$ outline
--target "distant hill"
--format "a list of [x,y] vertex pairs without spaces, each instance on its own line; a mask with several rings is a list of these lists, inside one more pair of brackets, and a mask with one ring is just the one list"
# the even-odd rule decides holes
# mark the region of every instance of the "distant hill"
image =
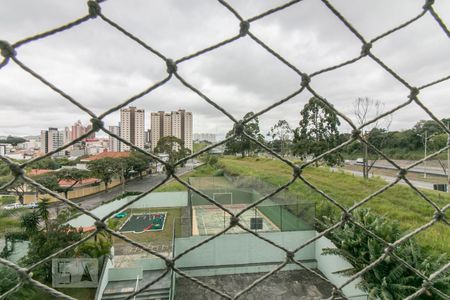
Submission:
[[26,142],[27,140],[21,137],[20,137],[9,136],[5,138],[7,139],[0,139],[0,143],[10,144],[14,146],[15,146],[20,143]]

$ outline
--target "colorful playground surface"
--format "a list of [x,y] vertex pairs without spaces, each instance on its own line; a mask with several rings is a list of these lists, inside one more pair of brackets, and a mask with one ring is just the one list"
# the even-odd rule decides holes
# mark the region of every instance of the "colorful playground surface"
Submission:
[[[221,231],[229,225],[230,219],[230,215],[219,208],[210,206],[196,206],[193,210],[193,235],[214,235]],[[280,229],[268,218],[257,209],[254,208],[247,211],[240,216],[240,224],[253,231],[264,232],[280,231]],[[228,205],[225,207],[232,212],[237,213],[243,209],[246,205]],[[245,232],[242,228],[235,226],[226,233],[241,233]]]
[[156,212],[158,213],[136,214],[132,214],[119,230],[121,232],[133,232],[138,233],[146,231],[159,231],[164,229],[165,222],[167,213],[165,212]]
[[126,212],[121,212],[119,213],[118,213],[113,217],[118,218],[124,218],[129,214]]

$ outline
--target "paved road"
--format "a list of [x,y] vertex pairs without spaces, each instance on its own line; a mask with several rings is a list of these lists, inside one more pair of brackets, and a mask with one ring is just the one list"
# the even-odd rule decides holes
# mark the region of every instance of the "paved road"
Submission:
[[[412,184],[418,188],[426,189],[430,189],[433,190],[433,185],[432,183],[414,180],[409,180]],[[397,177],[395,177],[373,174],[368,175],[371,177],[377,177],[381,178],[390,183],[395,181]],[[359,171],[348,170],[338,169],[342,170],[347,173],[356,175],[357,176],[363,176],[363,173]],[[407,183],[402,180],[397,184],[407,185],[409,186]],[[338,168],[333,168],[334,171],[338,170],[337,169]]]
[[[103,192],[88,196],[72,200],[74,202],[80,204],[84,209],[91,210],[102,204],[102,202],[110,200],[122,194],[123,190],[122,184],[109,189],[107,192]],[[142,179],[137,178],[131,181],[126,183],[125,187],[125,191],[142,192],[147,191],[162,181],[166,176],[163,174],[151,174],[146,176]],[[65,203],[59,202],[53,205],[49,210],[50,214],[50,218],[54,218],[59,210],[67,206]],[[179,168],[177,172],[178,175],[186,173],[192,171],[192,167],[185,167],[183,168]]]
[[[447,176],[442,167],[438,167],[428,166],[426,168],[426,173],[431,175],[442,176]],[[376,162],[373,167],[376,168],[387,169],[398,170],[388,162],[381,161],[383,162]],[[424,173],[424,168],[423,164],[418,166],[417,166],[410,169],[409,172],[420,173]],[[350,163],[348,164],[355,165],[360,165],[355,163],[357,162],[355,161],[350,161]],[[395,163],[397,163],[402,167],[407,167],[399,161]]]
[[[426,169],[426,173],[431,175],[446,176],[446,174],[442,168],[433,167],[427,166]],[[388,163],[377,163],[379,162],[375,163],[374,167],[379,168],[392,169],[396,169],[395,167]],[[419,165],[410,169],[410,172],[423,173],[425,169],[423,165]]]

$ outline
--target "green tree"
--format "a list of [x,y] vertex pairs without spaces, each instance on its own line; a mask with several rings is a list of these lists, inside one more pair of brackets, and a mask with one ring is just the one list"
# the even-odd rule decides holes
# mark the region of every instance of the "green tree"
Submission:
[[21,227],[23,227],[27,236],[31,236],[36,233],[40,230],[39,225],[41,221],[44,222],[45,230],[48,231],[50,222],[49,217],[49,198],[42,198],[38,205],[37,209],[25,214],[21,215]]
[[0,140],[0,143],[4,143],[14,145],[12,146],[17,146],[19,144],[27,141],[26,139],[19,137],[9,136],[5,139]]
[[[394,300],[402,299],[416,291],[422,284],[422,279],[394,258],[389,256],[362,276],[361,288],[369,293],[370,299]],[[350,276],[357,273],[383,255],[386,246],[352,223],[347,223],[342,227],[333,231],[326,236],[333,241],[337,248],[324,249],[324,254],[339,255],[350,263],[353,267],[337,272],[345,276]],[[354,212],[354,220],[379,237],[390,243],[392,243],[401,238],[404,234],[397,223],[371,213],[369,209],[361,209]],[[395,253],[409,264],[427,276],[439,269],[446,261],[446,255],[437,258],[425,255],[424,251],[412,240],[411,240],[396,247]],[[445,293],[450,293],[450,275],[449,274],[439,277],[434,286]],[[323,217],[323,222],[318,223],[321,230],[331,226],[338,221],[328,217]],[[427,295],[420,299],[430,299]]]
[[[318,98],[312,97],[300,113],[301,117],[298,128],[294,131],[294,148],[293,150],[294,154],[299,155],[304,159],[310,156],[316,157],[338,145],[340,136],[338,129],[340,122],[335,112],[331,109]],[[327,164],[334,165],[342,162],[342,156],[338,153],[334,153],[325,156],[324,159]]]
[[61,166],[56,160],[56,159],[49,157],[42,159],[33,163],[28,167],[31,169],[44,169],[55,170],[60,168]]
[[275,150],[283,156],[285,156],[289,151],[289,147],[292,140],[293,135],[293,131],[289,124],[286,120],[279,120],[270,130],[268,134],[272,139],[272,143],[275,147],[274,151]]
[[27,235],[31,237],[32,236],[39,231],[39,227],[40,219],[39,213],[35,211],[34,211],[21,215],[21,226],[24,230]]
[[[225,154],[233,154],[240,153],[242,157],[244,157],[253,153],[258,149],[258,145],[257,145],[249,139],[243,135],[241,135],[236,137],[232,140],[226,143],[225,148]],[[252,137],[261,142],[264,142],[264,138],[260,131],[259,123],[259,119],[256,117],[244,125],[244,132],[248,135]],[[227,138],[231,136],[235,133],[236,127],[237,125],[235,124],[232,129],[226,135]],[[244,120],[250,118],[255,115],[253,112],[249,112],[244,116]]]
[[85,242],[78,246],[75,250],[75,256],[80,257],[86,257],[97,258],[101,257],[110,253],[110,249],[112,245],[112,243],[110,238],[107,234],[103,233],[101,234],[97,234],[94,239],[89,240]]
[[10,169],[8,165],[2,161],[0,159],[0,176],[6,176],[10,174]]
[[[57,179],[60,191],[64,192],[65,198],[68,198],[68,195],[69,191],[73,190],[73,187],[79,183],[84,179],[90,178],[91,176],[91,172],[74,168],[66,168],[54,173]],[[69,186],[61,186],[60,184],[62,180],[73,181],[73,183]]]
[[142,173],[149,168],[149,163],[145,160],[135,156],[131,155],[132,156],[120,158],[118,162],[121,168],[121,173],[122,173],[125,180],[126,180],[130,179],[133,175],[138,174],[139,174],[142,179]]
[[167,136],[160,139],[157,144],[154,150],[157,153],[164,153],[169,155],[169,162],[173,164],[177,161],[191,154],[191,151],[184,146],[184,142],[180,139],[173,136]]
[[109,183],[111,183],[114,176],[120,174],[121,169],[117,159],[108,157],[92,161],[88,164],[88,168],[92,173],[93,177],[100,179],[105,185],[105,192],[107,192]]
[[[82,234],[74,229],[74,228],[67,225],[50,224],[48,231],[39,231],[30,237],[30,244],[27,256],[24,257],[22,261],[25,265],[31,265],[49,256],[49,255],[67,247],[78,241],[82,238]],[[45,282],[51,282],[51,261],[38,265],[33,271],[34,277]],[[69,250],[61,254],[61,257],[74,257],[74,250]]]
[[[30,300],[55,299],[52,297],[50,298],[49,294],[40,290],[36,288],[32,285],[28,283],[26,283],[21,286],[19,290],[10,295],[5,299],[10,300],[21,300],[25,299]],[[19,279],[17,273],[10,268],[2,267],[0,265],[0,295],[2,295],[19,283]]]
[[[24,202],[24,196],[26,188],[25,187],[25,182],[20,178],[19,178],[11,185],[10,185],[3,190],[0,190],[1,191],[5,191],[9,193],[12,193],[16,195],[20,203],[23,204]],[[3,176],[5,177],[0,177],[0,186],[2,186],[11,181],[14,178],[11,176]]]
[[42,198],[40,202],[38,202],[37,212],[41,220],[43,221],[45,225],[45,228],[48,232],[49,224],[49,199],[47,198]]
[[[62,190],[59,185],[57,177],[52,173],[47,173],[41,175],[33,176],[33,179],[40,184],[46,188],[54,192],[61,192]],[[46,192],[40,189],[33,186],[30,187],[35,190],[36,195],[35,196],[36,201],[38,201],[40,191],[46,194]]]
[[131,156],[134,160],[134,171],[138,172],[141,178],[142,178],[144,172],[148,170],[149,170],[151,162],[153,161],[153,159],[147,155],[137,151],[132,151]]
[[58,192],[60,189],[60,188],[57,177],[52,173],[47,173],[41,175],[33,176],[33,179],[40,184],[46,188],[50,190]]
[[442,128],[440,127],[436,121],[432,120],[422,120],[418,122],[417,122],[412,129],[415,133],[421,135],[425,133],[426,131],[429,136],[430,136],[442,133],[444,132]]

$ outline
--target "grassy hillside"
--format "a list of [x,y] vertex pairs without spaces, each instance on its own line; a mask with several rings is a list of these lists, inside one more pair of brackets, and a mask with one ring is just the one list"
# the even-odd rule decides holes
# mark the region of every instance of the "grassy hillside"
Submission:
[[[401,185],[397,185],[366,203],[363,207],[370,207],[372,211],[398,221],[405,231],[410,231],[428,222],[433,218],[434,210],[428,203],[409,187]],[[310,167],[304,170],[304,177],[310,182],[347,208],[358,202],[387,184],[384,180],[378,179],[365,180],[361,178],[339,172],[332,172],[327,168]],[[279,161],[260,158],[226,158],[220,160],[221,166],[229,173],[236,175],[256,176],[263,180],[278,186],[287,182],[291,177],[292,171],[290,167]],[[438,223],[416,237],[418,242],[434,254],[446,252],[450,254],[450,226]],[[288,190],[302,199],[317,202],[317,214],[327,213],[328,203],[324,198],[298,179]],[[422,191],[440,207],[450,203],[450,198],[448,194],[431,191]],[[446,215],[448,221],[450,218],[449,209]]]
[[[406,232],[410,231],[430,221],[434,214],[434,209],[412,189],[403,185],[396,185],[380,195],[376,196],[362,207],[370,207],[372,211],[398,221]],[[331,172],[327,167],[308,167],[304,172],[304,177],[311,183],[347,208],[358,202],[387,184],[383,179],[374,178],[366,181],[360,177],[351,175],[341,172]],[[292,172],[289,166],[276,160],[261,158],[247,158],[225,157],[220,159],[219,164],[228,173],[233,175],[254,176],[277,186],[285,183],[291,178]],[[420,244],[433,254],[450,253],[450,227],[441,223],[439,223],[416,236]],[[306,201],[316,201],[317,215],[330,213],[330,203],[319,194],[298,179],[288,190],[297,197]],[[445,193],[426,190],[421,190],[441,208],[450,202],[450,196]],[[186,181],[189,177],[202,176],[211,176],[220,172],[215,168],[208,165],[204,165],[183,176]],[[160,191],[168,191],[185,190],[184,186],[173,180],[157,190]],[[450,220],[450,210],[447,210],[446,217]]]

